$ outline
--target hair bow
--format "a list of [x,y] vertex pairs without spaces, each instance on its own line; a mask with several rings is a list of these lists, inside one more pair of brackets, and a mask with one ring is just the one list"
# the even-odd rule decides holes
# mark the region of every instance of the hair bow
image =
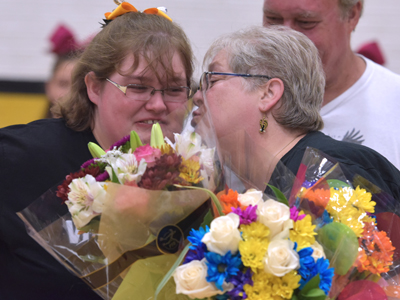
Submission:
[[73,34],[68,28],[63,25],[59,25],[53,33],[50,38],[51,44],[52,42],[52,47],[51,52],[52,52],[60,56],[61,56],[76,50],[80,48],[80,46],[76,41]]
[[[117,8],[111,12],[109,12],[105,13],[105,18],[106,16],[105,22],[110,21],[128,12],[139,12],[134,6],[127,2],[118,3],[120,2],[115,0],[114,2],[118,4]],[[149,8],[143,11],[142,13],[158,15],[163,17],[167,19],[172,22],[172,20],[166,13],[166,8],[164,7],[160,7],[156,8]]]

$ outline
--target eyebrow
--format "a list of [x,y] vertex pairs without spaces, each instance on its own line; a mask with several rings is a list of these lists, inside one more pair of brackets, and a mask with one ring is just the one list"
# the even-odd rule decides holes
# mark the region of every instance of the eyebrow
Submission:
[[[303,10],[295,14],[295,17],[306,18],[312,18],[318,16],[318,14],[314,12]],[[276,16],[281,16],[281,14],[277,12],[272,10],[264,9],[264,14],[270,14]]]
[[[154,78],[150,76],[136,75],[129,75],[124,77],[128,78],[126,79],[129,80],[138,80],[142,82],[148,82],[153,80]],[[186,83],[186,77],[182,77],[181,76],[177,77],[169,78],[169,82],[176,82],[174,83],[185,85]]]
[[209,71],[213,71],[216,67],[221,66],[222,66],[222,64],[218,62],[212,62],[211,64],[210,62],[208,69]]

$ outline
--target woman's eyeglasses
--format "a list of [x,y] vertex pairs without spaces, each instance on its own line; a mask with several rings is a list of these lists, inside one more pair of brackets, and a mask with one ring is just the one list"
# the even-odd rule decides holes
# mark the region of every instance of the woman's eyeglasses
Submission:
[[169,87],[162,89],[155,89],[154,87],[145,85],[137,84],[129,84],[126,86],[121,85],[113,81],[108,78],[105,79],[115,86],[121,91],[130,99],[140,101],[147,101],[154,95],[156,91],[160,91],[163,97],[164,102],[184,102],[188,100],[192,95],[192,91],[190,87],[184,86],[179,86]]
[[234,76],[248,78],[255,78],[253,77],[271,79],[271,77],[266,75],[261,75],[245,74],[235,73],[215,72],[204,72],[201,77],[200,79],[199,86],[199,90],[203,91],[207,91],[213,84],[216,80],[217,81],[221,79],[215,80],[213,80],[212,76],[218,75],[225,76]]

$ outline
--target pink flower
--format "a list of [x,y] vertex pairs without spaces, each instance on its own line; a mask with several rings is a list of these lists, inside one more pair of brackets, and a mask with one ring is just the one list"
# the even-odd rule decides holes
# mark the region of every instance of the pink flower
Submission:
[[161,155],[161,150],[157,148],[154,148],[149,145],[145,145],[137,148],[136,149],[134,153],[135,156],[138,161],[141,161],[141,159],[145,159],[146,162],[148,167],[150,167],[154,166],[156,158],[159,158]]
[[291,218],[294,222],[302,220],[306,215],[305,214],[299,215],[299,211],[296,206],[292,206],[294,207],[290,208],[290,220]]

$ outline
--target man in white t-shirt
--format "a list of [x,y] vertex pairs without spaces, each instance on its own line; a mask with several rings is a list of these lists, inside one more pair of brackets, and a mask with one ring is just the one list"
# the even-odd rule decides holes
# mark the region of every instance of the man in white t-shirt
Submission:
[[381,153],[398,168],[400,168],[400,123],[395,121],[400,110],[400,75],[395,74],[375,63],[353,52],[350,45],[351,33],[355,28],[362,13],[364,0],[264,0],[263,13],[263,26],[284,25],[301,32],[311,39],[318,48],[326,76],[326,85],[323,106],[321,112],[325,125],[323,132],[336,139],[363,144]]

